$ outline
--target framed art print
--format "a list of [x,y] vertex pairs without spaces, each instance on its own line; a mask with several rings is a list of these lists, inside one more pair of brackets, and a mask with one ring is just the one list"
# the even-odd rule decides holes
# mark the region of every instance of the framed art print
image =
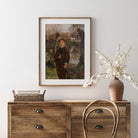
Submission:
[[91,34],[91,18],[89,17],[40,17],[39,20],[39,84],[40,86],[51,85],[83,85],[84,82],[89,78],[90,78],[90,69],[91,65],[90,61]]

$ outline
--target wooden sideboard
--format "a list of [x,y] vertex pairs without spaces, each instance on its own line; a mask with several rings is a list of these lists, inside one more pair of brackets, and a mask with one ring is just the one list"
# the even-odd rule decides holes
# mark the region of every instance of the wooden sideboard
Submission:
[[[56,101],[34,102],[9,102],[8,105],[8,138],[84,138],[83,134],[82,125],[82,115],[84,108],[92,101],[84,100],[64,100],[62,101]],[[106,110],[101,113],[94,112],[96,113],[92,114],[94,115],[89,117],[88,122],[88,126],[89,134],[88,138],[111,138],[111,134],[113,122],[112,116]],[[117,138],[130,138],[130,102],[126,101],[119,101],[115,103],[118,105],[120,113],[120,121],[118,130],[117,134]],[[108,107],[113,108],[111,104],[105,103],[98,103],[93,106],[97,106],[102,105]],[[104,128],[100,129],[98,129],[94,126],[100,125]]]

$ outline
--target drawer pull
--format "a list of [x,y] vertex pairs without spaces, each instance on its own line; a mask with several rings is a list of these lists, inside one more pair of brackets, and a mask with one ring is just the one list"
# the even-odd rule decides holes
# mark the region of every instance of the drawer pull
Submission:
[[98,129],[102,129],[104,127],[101,125],[96,125],[95,128]]
[[39,113],[43,113],[43,110],[39,109],[37,109],[36,112]]
[[103,110],[99,109],[98,109],[94,112],[99,113],[103,113]]
[[41,125],[36,125],[36,127],[34,128],[38,129],[42,129],[44,127]]

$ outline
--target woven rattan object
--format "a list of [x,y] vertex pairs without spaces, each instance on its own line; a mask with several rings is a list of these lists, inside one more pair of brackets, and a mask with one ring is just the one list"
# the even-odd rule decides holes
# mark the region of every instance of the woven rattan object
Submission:
[[44,101],[44,97],[46,90],[44,90],[43,94],[17,94],[16,95],[15,90],[12,91],[14,96],[14,101]]

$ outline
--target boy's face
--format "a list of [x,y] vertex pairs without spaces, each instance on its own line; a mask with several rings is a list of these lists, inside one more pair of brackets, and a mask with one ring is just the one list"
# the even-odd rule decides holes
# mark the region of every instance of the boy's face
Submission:
[[60,42],[60,46],[63,47],[65,46],[65,43],[62,39]]

